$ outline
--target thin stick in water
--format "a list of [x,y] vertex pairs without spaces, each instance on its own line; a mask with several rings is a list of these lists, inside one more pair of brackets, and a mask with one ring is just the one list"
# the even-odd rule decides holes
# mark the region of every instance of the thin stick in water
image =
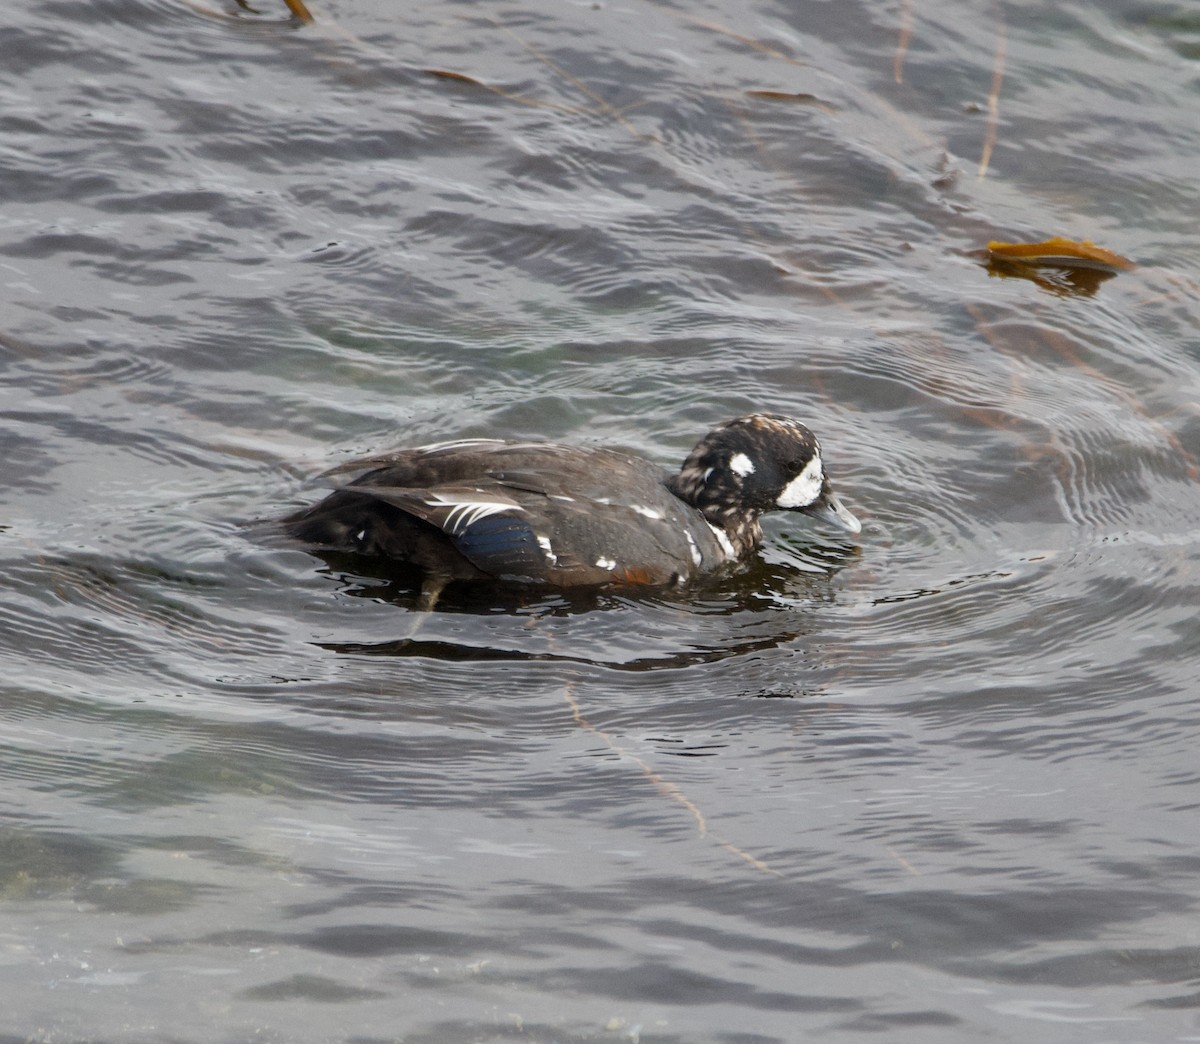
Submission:
[[988,117],[986,134],[977,177],[981,179],[985,176],[990,162],[990,157],[996,140],[999,108],[999,98],[1004,75],[1007,37],[1005,24],[1001,22],[998,27],[998,33],[991,90],[988,99]]
[[904,0],[901,15],[901,21],[893,69],[894,79],[897,84],[903,84],[903,64],[907,51],[914,21],[913,0]]

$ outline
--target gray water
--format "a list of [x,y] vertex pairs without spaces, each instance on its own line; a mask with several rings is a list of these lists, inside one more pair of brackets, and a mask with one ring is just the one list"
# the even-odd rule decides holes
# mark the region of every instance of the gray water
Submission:
[[[1162,1042],[1200,1040],[1200,525],[1200,16],[1189,2],[973,3],[426,3],[314,0],[315,24],[301,27],[273,0],[36,0],[4,6],[0,55],[0,1041]],[[865,524],[857,542],[800,519],[772,518],[760,561],[687,592],[493,593],[452,590],[411,640],[415,591],[401,576],[272,544],[255,525],[320,497],[312,476],[355,455],[439,439],[485,435],[616,445],[673,466],[710,425],[755,408],[799,415],[821,435],[839,491]],[[1053,236],[1092,240],[1139,263],[1111,279],[1001,277],[978,258],[986,242]]]

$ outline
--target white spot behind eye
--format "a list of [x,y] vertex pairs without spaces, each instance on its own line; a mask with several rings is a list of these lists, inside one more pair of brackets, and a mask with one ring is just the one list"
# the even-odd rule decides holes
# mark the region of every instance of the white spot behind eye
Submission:
[[711,466],[704,471],[702,478],[702,483],[707,483],[712,474],[714,469]]
[[744,477],[754,473],[756,470],[754,463],[745,453],[738,452],[730,458],[729,467],[737,476]]
[[820,495],[824,478],[822,462],[818,453],[808,463],[801,472],[786,485],[778,497],[776,503],[779,508],[784,509],[805,507],[815,502]]

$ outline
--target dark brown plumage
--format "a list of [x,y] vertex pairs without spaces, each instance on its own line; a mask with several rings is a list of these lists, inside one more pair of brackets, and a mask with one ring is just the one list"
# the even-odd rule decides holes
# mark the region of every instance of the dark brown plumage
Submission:
[[819,516],[857,533],[860,524],[832,493],[815,436],[800,422],[774,415],[755,414],[722,424],[699,442],[677,474],[669,475],[647,461],[615,451],[546,443],[516,443],[475,438],[404,450],[343,465],[332,473],[366,472],[317,504],[283,519],[287,533],[309,545],[404,560],[425,571],[421,605],[430,609],[447,581],[492,579],[554,586],[683,584],[696,575],[751,553],[761,542],[760,514],[774,510],[796,510]]

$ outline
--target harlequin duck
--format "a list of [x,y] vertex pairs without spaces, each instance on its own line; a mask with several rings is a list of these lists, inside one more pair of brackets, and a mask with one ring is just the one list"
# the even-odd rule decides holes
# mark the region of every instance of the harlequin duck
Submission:
[[315,505],[282,520],[288,534],[308,544],[408,561],[425,572],[420,607],[431,610],[446,582],[493,579],[554,586],[678,584],[751,553],[761,542],[760,514],[775,510],[799,511],[830,521],[855,534],[861,524],[834,494],[824,471],[819,442],[806,426],[788,417],[759,413],[734,419],[714,429],[697,444],[677,474],[668,474],[644,460],[611,450],[552,444],[473,439],[439,443],[351,462],[328,473],[366,472]]

